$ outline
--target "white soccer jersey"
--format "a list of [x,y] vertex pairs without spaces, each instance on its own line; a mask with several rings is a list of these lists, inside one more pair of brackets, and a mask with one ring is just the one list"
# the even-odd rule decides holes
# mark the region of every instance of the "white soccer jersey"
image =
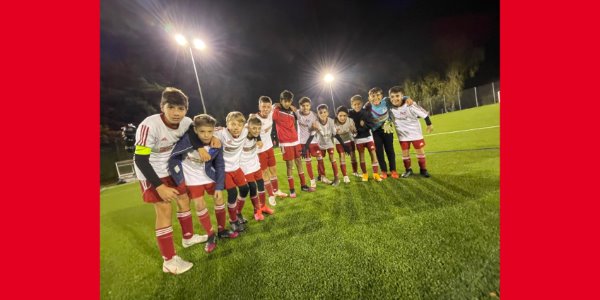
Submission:
[[232,172],[240,168],[240,161],[243,149],[244,144],[247,139],[248,130],[247,127],[244,127],[239,137],[235,138],[233,137],[227,128],[223,127],[218,129],[214,131],[214,135],[221,140],[223,147],[223,152],[225,164],[225,172]]
[[273,122],[272,115],[273,117],[273,112],[271,109],[271,111],[266,118],[261,117],[260,114],[255,114],[262,123],[260,136],[263,143],[263,147],[259,149],[258,148],[258,153],[261,153],[268,150],[273,147],[273,143],[272,141],[271,134],[273,126]]
[[[187,131],[192,121],[189,117],[184,117],[176,129],[168,127],[162,119],[161,114],[155,114],[144,119],[139,125],[136,132],[136,146],[143,146],[151,149],[149,160],[151,166],[159,178],[169,177],[168,166],[168,161],[175,144]],[[142,173],[134,163],[136,177],[141,180],[146,180]]]
[[[190,151],[184,155],[184,159],[182,163],[182,167],[186,185],[191,186],[202,185],[211,183],[215,182],[209,177],[208,177],[205,171],[205,167],[206,163],[201,160],[198,151],[194,151]],[[210,150],[210,146],[204,146],[204,148],[207,152]]]
[[424,109],[413,102],[413,105],[409,106],[405,104],[399,107],[392,107],[391,111],[393,115],[395,127],[398,137],[400,141],[413,141],[423,139],[422,129],[418,117],[424,118],[428,116],[428,112]]
[[321,149],[327,149],[335,147],[332,141],[336,131],[335,130],[334,119],[327,117],[327,122],[324,126],[319,120],[318,124],[319,130],[318,128],[316,137],[318,141],[318,144]]
[[[350,118],[347,118],[346,122],[343,124],[335,123],[336,132],[341,136],[342,140],[346,143],[354,140],[353,136],[353,132],[356,132],[356,129],[354,121]],[[335,144],[339,144],[339,142],[337,139],[333,139]]]
[[[315,132],[314,130],[310,130],[310,129],[315,121],[319,120],[315,112],[311,111],[306,115],[303,114],[297,109],[296,114],[298,121],[298,132],[299,140],[301,144],[305,144],[311,134]],[[314,138],[311,143],[315,143],[317,142]]]
[[260,164],[258,154],[258,150],[257,143],[256,139],[250,139],[246,138],[246,140],[244,144],[240,162],[240,166],[244,174],[248,175],[257,171],[260,170]]

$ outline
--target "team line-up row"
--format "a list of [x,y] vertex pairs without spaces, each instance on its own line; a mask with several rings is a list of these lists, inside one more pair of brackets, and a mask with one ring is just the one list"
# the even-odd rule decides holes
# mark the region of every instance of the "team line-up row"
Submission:
[[[161,113],[147,117],[138,127],[136,133],[134,162],[144,201],[154,204],[156,215],[155,232],[159,250],[163,258],[163,272],[179,274],[191,269],[193,264],[176,255],[171,218],[172,208],[171,202],[176,202],[178,207],[177,216],[182,229],[182,245],[186,248],[206,241],[205,251],[209,253],[216,249],[217,238],[236,238],[245,228],[247,221],[242,214],[246,199],[249,194],[254,210],[254,220],[263,221],[265,216],[275,213],[269,205],[276,206],[276,197],[288,197],[279,189],[271,131],[275,124],[281,152],[286,165],[290,199],[297,197],[292,170],[295,163],[300,181],[300,190],[314,193],[317,180],[335,186],[340,183],[338,166],[334,153],[334,147],[339,154],[343,182],[350,183],[346,165],[346,155],[351,155],[352,173],[363,181],[369,180],[364,154],[366,149],[371,159],[373,180],[381,181],[387,178],[407,178],[413,174],[409,152],[410,144],[415,148],[421,176],[428,177],[424,149],[425,143],[419,118],[424,118],[429,133],[433,128],[427,112],[405,95],[402,87],[396,86],[389,89],[389,97],[384,97],[381,88],[371,88],[366,105],[359,94],[350,98],[351,110],[342,105],[336,109],[335,119],[330,118],[328,105],[321,104],[312,112],[310,97],[299,98],[298,108],[292,105],[294,94],[287,90],[281,92],[279,102],[274,104],[268,96],[259,97],[259,112],[246,118],[241,112],[231,111],[226,118],[226,127],[216,127],[217,120],[206,114],[196,115],[193,120],[186,116],[188,108],[188,98],[181,90],[169,87],[163,91],[160,104]],[[400,142],[405,173],[397,174],[393,141],[394,129]],[[204,198],[205,194],[213,196],[218,230],[213,229]],[[190,202],[195,201],[198,219],[207,235],[194,234]],[[326,177],[323,157],[328,154],[333,172],[333,181]],[[317,159],[317,177],[315,178],[311,162],[313,157]],[[229,215],[230,230],[226,228],[226,204]],[[357,151],[362,174],[358,174]],[[223,190],[227,190],[227,204],[223,196]],[[307,182],[304,171],[304,164],[309,177]]]

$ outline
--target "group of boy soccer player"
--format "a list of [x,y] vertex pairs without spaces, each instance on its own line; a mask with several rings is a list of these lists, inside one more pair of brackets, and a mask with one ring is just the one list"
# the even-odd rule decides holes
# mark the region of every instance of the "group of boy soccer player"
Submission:
[[[286,164],[290,199],[297,197],[292,170],[295,163],[302,191],[315,193],[318,181],[335,186],[341,184],[334,148],[338,153],[343,183],[351,182],[346,166],[346,154],[351,156],[352,174],[368,182],[364,150],[368,150],[371,160],[373,179],[380,182],[389,176],[397,178],[392,134],[386,128],[393,124],[400,142],[405,171],[401,176],[405,178],[413,174],[409,152],[410,144],[415,148],[422,177],[429,177],[425,162],[424,141],[419,118],[425,118],[428,133],[433,129],[428,113],[406,96],[400,86],[389,89],[389,98],[383,96],[382,89],[374,88],[369,91],[369,102],[364,105],[360,94],[350,98],[351,109],[341,105],[335,112],[335,119],[329,117],[329,107],[324,104],[317,106],[316,113],[311,110],[311,99],[303,96],[299,101],[299,109],[292,105],[294,94],[286,89],[280,94],[280,102],[274,104],[268,96],[259,97],[259,112],[246,118],[241,112],[231,111],[226,118],[226,127],[217,127],[217,120],[208,114],[196,115],[193,120],[186,116],[188,109],[188,98],[181,90],[169,87],[163,91],[160,104],[161,112],[145,119],[137,128],[134,160],[136,173],[141,185],[143,201],[154,204],[156,214],[155,231],[159,250],[163,258],[163,273],[181,274],[192,268],[193,264],[176,255],[171,218],[172,208],[171,202],[176,201],[178,209],[177,216],[182,229],[182,245],[186,248],[206,241],[205,251],[209,253],[215,250],[218,239],[235,238],[244,231],[248,221],[242,213],[248,194],[252,203],[254,220],[259,221],[276,212],[266,203],[276,207],[276,197],[288,197],[279,190],[271,131],[275,124],[283,159]],[[195,203],[197,217],[207,235],[194,234],[190,200]],[[213,228],[204,198],[205,194],[213,196],[217,230]],[[326,177],[324,161],[327,152],[333,172],[333,181]],[[315,178],[311,161],[314,156],[317,160],[317,177]],[[358,150],[362,174],[359,174],[355,151]],[[387,175],[388,167],[382,154],[386,151],[391,173]],[[226,228],[227,210],[229,214],[230,229]],[[226,204],[222,190],[228,191]],[[305,179],[304,166],[307,170],[309,182]]]

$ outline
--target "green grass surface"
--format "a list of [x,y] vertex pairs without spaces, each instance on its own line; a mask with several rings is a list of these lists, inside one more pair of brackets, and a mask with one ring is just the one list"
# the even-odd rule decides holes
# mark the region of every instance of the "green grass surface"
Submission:
[[[250,220],[248,230],[235,240],[220,241],[214,253],[206,254],[203,249],[204,244],[184,249],[181,245],[181,228],[173,215],[174,233],[178,255],[194,263],[192,270],[177,276],[162,273],[160,256],[154,234],[154,211],[152,205],[143,204],[138,183],[119,186],[101,191],[101,297],[105,299],[247,299],[262,298],[277,299],[300,298],[343,299],[474,299],[491,298],[490,293],[499,293],[499,104],[481,107],[432,117],[435,128],[434,134],[425,136],[428,168],[433,177],[427,179],[416,176],[406,179],[387,179],[383,182],[361,182],[355,177],[351,177],[352,182],[335,187],[319,184],[316,193],[300,192],[297,199],[279,199],[275,214],[260,223]],[[280,185],[286,193],[285,164],[279,159],[278,164]],[[403,170],[399,146],[396,141],[398,170]],[[252,207],[248,200],[244,214],[250,219]],[[194,218],[195,230],[203,232],[198,221]],[[412,152],[413,167],[418,173],[418,165]],[[331,178],[332,171],[326,159],[327,173]],[[216,227],[214,214],[211,208],[211,220]],[[207,203],[212,209],[212,199]]]

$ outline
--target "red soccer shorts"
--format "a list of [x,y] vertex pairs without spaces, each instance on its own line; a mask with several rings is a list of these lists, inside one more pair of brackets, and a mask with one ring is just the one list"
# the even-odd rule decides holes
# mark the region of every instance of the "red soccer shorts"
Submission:
[[235,188],[233,187],[246,185],[247,183],[245,176],[240,167],[236,170],[231,172],[226,172],[225,181],[225,188],[228,189]]
[[419,140],[411,141],[400,141],[400,145],[402,150],[408,150],[410,147],[411,142],[413,146],[416,149],[420,149],[425,146],[424,138]]
[[[155,188],[149,181],[145,180],[139,180],[142,190],[142,194],[144,202],[149,203],[156,203],[164,201],[159,195]],[[172,178],[170,176],[168,177],[160,178],[163,184],[169,187],[176,189],[181,196],[187,193],[187,188],[186,190],[185,182],[183,182],[178,186],[176,186]]]
[[273,147],[263,152],[259,153],[258,153],[261,170],[265,170],[268,167],[274,167],[276,164]]
[[370,141],[366,143],[357,144],[356,146],[359,152],[361,152],[366,148],[370,150],[368,151],[375,150],[375,146],[373,141]]
[[281,151],[282,151],[284,161],[288,161],[293,160],[296,158],[301,158],[301,152],[302,146],[300,145],[296,145],[294,146],[285,146],[281,147]]
[[255,182],[260,179],[263,179],[263,175],[262,170],[259,170],[249,174],[244,175],[247,182]]
[[202,185],[187,186],[188,192],[189,197],[192,199],[203,197],[205,193],[205,191],[210,195],[214,195],[216,184],[216,183],[212,182],[214,183],[210,183]]
[[[353,141],[349,141],[344,143],[344,144],[349,145],[351,149],[351,153],[355,151],[356,150],[355,143]],[[344,149],[342,144],[336,144],[336,149],[339,154],[344,153]]]

